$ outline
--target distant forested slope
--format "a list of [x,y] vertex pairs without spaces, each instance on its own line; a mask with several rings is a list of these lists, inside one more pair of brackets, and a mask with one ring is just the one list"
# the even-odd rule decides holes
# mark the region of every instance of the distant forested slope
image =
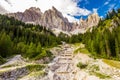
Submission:
[[92,31],[88,30],[84,35],[83,41],[85,44],[87,49],[92,53],[97,56],[111,59],[115,59],[120,60],[120,10],[119,8],[116,12],[114,9],[110,12],[109,11],[105,19],[100,21],[98,25],[99,26],[94,27]]

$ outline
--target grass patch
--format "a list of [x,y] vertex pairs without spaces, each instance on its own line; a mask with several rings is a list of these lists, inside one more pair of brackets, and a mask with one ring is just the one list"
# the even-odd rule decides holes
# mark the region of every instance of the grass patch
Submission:
[[109,78],[111,77],[107,75],[102,73],[92,71],[92,72],[89,73],[92,75],[94,75],[102,79]]
[[84,64],[80,62],[77,64],[77,68],[78,67],[81,69],[83,69],[87,67],[87,64]]
[[6,60],[2,57],[0,55],[0,65],[6,62]]
[[74,53],[78,53],[78,52],[82,53],[89,54],[89,51],[85,48],[79,48],[75,50]]
[[90,75],[94,75],[102,79],[109,78],[111,77],[105,74],[101,73],[100,74],[100,69],[98,65],[92,65],[88,68],[89,70]]
[[82,43],[76,43],[75,42],[74,47],[79,47]]
[[27,76],[29,77],[34,76],[35,77],[44,76],[45,74],[45,72],[43,71],[35,71],[37,72],[32,72],[28,75]]
[[103,59],[103,63],[104,62],[109,65],[116,68],[120,69],[120,62],[118,61],[111,60],[105,59]]
[[93,65],[89,67],[90,71],[88,72],[92,75],[94,75],[102,79],[109,78],[111,77],[107,75],[99,72],[100,70],[100,69],[98,65]]
[[77,47],[78,47],[82,44],[80,43],[75,43],[74,45]]
[[27,65],[26,67],[30,72],[35,71],[40,71],[44,68],[46,67],[44,65],[36,64],[30,64],[32,65]]
[[7,65],[5,66],[1,67],[3,68],[7,68],[16,66],[18,65]]
[[33,58],[31,59],[33,60],[37,60],[42,59],[46,57],[49,57],[50,59],[53,58],[53,54],[48,50],[43,50],[42,53],[39,54]]
[[89,67],[90,71],[93,72],[101,70],[100,69],[98,65],[93,65]]
[[74,52],[74,53],[78,53],[78,52],[82,53],[89,54],[89,52],[85,47],[85,45],[81,43],[75,43],[74,46],[76,49]]
[[[29,71],[28,75],[24,76],[23,78],[22,76],[22,79],[27,78],[37,77],[35,78],[39,77],[38,78],[45,75],[46,74],[43,70],[45,67],[45,65],[35,64],[30,64],[26,66],[27,70],[29,70]],[[21,79],[20,77],[19,79]]]

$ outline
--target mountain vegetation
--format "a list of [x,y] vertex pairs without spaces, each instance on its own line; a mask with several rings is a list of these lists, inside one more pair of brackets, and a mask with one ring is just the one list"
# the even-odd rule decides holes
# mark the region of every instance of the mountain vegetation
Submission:
[[51,54],[49,50],[46,49],[46,48],[55,46],[62,43],[60,42],[63,41],[70,43],[79,42],[81,41],[81,35],[80,37],[76,35],[74,35],[71,37],[65,34],[62,33],[61,32],[57,38],[50,30],[43,27],[44,26],[30,24],[26,24],[13,18],[13,17],[10,18],[6,16],[2,15],[0,15],[0,51],[1,63],[4,57],[5,58],[16,54],[20,54],[24,56],[25,57],[32,59],[40,59],[46,57],[51,57],[52,54]]
[[92,30],[92,31],[89,30],[84,34],[83,41],[85,44],[87,49],[94,55],[99,57],[112,59],[119,60],[120,60],[120,35],[119,37],[120,31],[120,10],[119,8],[116,12],[114,9],[110,12],[109,11],[105,19],[101,20],[98,25],[99,26],[95,26]]
[[95,56],[105,58],[114,59],[119,60],[120,58],[120,35],[119,37],[120,31],[120,9],[116,10],[118,11],[113,10],[107,14],[106,18],[102,20],[100,20],[99,24],[91,29],[89,29],[86,33],[82,34],[75,35],[69,36],[61,32],[58,36],[55,36],[52,32],[51,30],[45,28],[45,27],[38,25],[28,24],[24,24],[26,23],[17,20],[12,17],[10,18],[6,16],[2,15],[0,15],[0,59],[1,63],[4,62],[4,58],[17,54],[20,54],[25,57],[31,59],[40,59],[46,57],[51,57],[52,55],[52,53],[48,50],[45,48],[56,46],[60,44],[61,44],[62,41],[69,43],[76,43],[83,42],[88,50],[90,52]]
[[39,59],[47,56],[51,56],[51,53],[45,49],[46,47],[55,46],[58,42],[59,44],[59,40],[57,40],[57,38],[51,31],[46,29],[41,26],[38,25],[26,24],[20,21],[16,20],[13,18],[8,18],[7,16],[1,15],[0,16],[0,55],[2,59],[2,57],[5,58],[11,56],[11,55],[20,54],[26,57],[31,58]]

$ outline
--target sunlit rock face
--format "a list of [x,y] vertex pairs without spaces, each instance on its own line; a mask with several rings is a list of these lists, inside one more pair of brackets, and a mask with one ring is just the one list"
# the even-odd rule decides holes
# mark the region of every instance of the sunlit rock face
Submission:
[[32,7],[30,8],[26,10],[22,13],[23,12],[12,13],[6,14],[10,17],[14,17],[14,18],[26,23],[37,24],[41,25],[50,29],[57,29],[63,31],[71,32],[72,34],[83,33],[87,30],[86,29],[90,28],[97,25],[99,22],[100,18],[97,13],[94,13],[88,16],[89,17],[85,20],[81,18],[78,24],[77,22],[75,23],[70,23],[67,18],[63,17],[62,13],[58,11],[55,7],[51,7],[53,8],[46,11],[43,14],[40,9],[35,7]]
[[100,18],[97,13],[93,13],[92,15],[88,16],[88,19],[86,21],[88,27],[96,26],[99,22]]
[[37,24],[37,21],[39,21],[42,15],[42,13],[39,8],[32,7],[30,8],[26,10],[24,10],[26,11],[22,13],[22,12],[13,13],[7,14],[9,17],[14,17],[14,18],[26,23],[32,23]]
[[51,29],[52,28],[56,28],[66,31],[70,31],[72,27],[71,23],[69,23],[68,19],[63,17],[62,13],[58,11],[55,7],[51,7],[53,8],[46,11],[43,13],[42,13],[40,9],[35,7],[32,7],[26,10],[26,11],[22,13],[22,12],[13,13],[7,14],[9,17],[13,17],[17,19],[22,21],[23,22],[28,23],[39,24],[43,26],[45,26]]
[[79,23],[73,23],[72,28],[71,34],[72,32],[72,34],[85,33],[90,27],[92,29],[93,26],[97,26],[100,20],[100,18],[97,13],[92,13],[94,14],[89,15],[87,19],[85,20],[82,18],[80,18]]
[[[97,13],[92,13],[94,14],[89,15],[87,19],[85,20],[81,18],[79,22],[79,24],[74,23],[75,28],[81,29],[82,28],[89,28],[95,26],[99,23],[100,18]],[[75,30],[74,28],[73,30]]]

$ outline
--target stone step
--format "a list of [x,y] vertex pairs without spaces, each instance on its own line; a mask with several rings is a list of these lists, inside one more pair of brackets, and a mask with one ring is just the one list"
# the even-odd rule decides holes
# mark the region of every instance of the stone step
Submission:
[[62,59],[57,62],[59,63],[66,63],[67,64],[72,63],[72,60],[62,60]]
[[70,74],[68,73],[76,74],[76,72],[70,72],[66,71],[62,71],[60,72],[55,72],[58,74]]
[[74,64],[72,63],[56,63],[59,65],[70,64]]
[[66,72],[68,71],[64,72],[55,72],[58,74],[69,74],[71,72]]
[[61,57],[57,60],[72,60],[72,57]]
[[61,54],[61,56],[73,56],[73,54]]

